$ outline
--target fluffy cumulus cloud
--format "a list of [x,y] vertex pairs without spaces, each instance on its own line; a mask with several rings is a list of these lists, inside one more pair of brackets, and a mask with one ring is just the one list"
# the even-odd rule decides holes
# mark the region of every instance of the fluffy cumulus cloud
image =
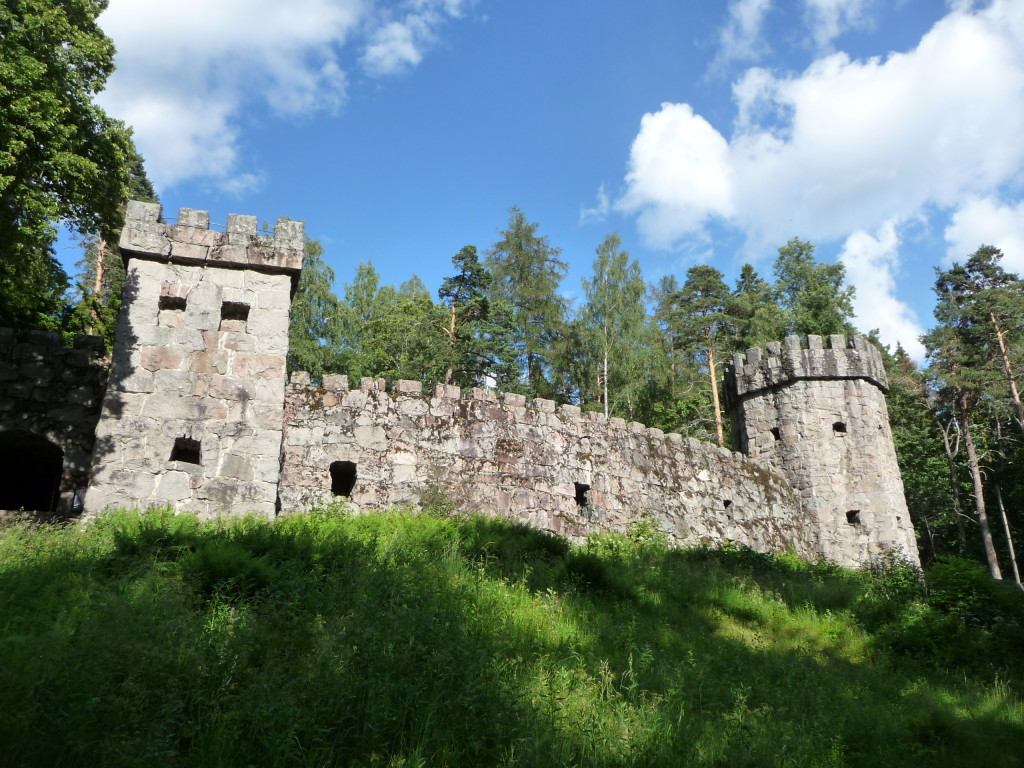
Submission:
[[[147,161],[147,170],[157,185],[165,188],[192,178],[207,179],[229,190],[242,191],[260,182],[260,174],[239,168],[239,141],[246,113],[269,111],[280,116],[301,115],[320,110],[336,110],[345,102],[347,78],[340,59],[344,47],[365,45],[364,34],[377,35],[387,26],[390,12],[366,0],[198,0],[112,0],[99,22],[118,47],[117,68],[100,100],[105,109],[134,127],[136,142]],[[461,13],[462,0],[410,0],[402,6],[423,19],[415,34],[404,43],[396,34],[394,45],[409,66],[418,63],[439,19]],[[368,74],[379,73],[367,66]]]
[[964,262],[980,245],[994,245],[1004,252],[1003,267],[1011,271],[1024,274],[1024,200],[1013,204],[1004,203],[993,197],[971,198],[957,209],[944,233],[949,246],[947,256],[949,261]]
[[[780,75],[758,67],[748,70],[736,82],[732,92],[738,116],[729,139],[685,104],[664,104],[659,111],[645,115],[631,149],[626,188],[614,207],[636,216],[642,235],[655,246],[669,246],[704,237],[706,225],[719,218],[744,231],[751,253],[764,252],[797,232],[817,242],[841,241],[852,233],[878,232],[889,221],[895,225],[926,216],[929,210],[960,211],[948,237],[952,242],[986,215],[1007,222],[1021,210],[990,198],[1018,184],[1024,175],[1024,12],[1024,4],[1016,0],[996,0],[985,9],[957,5],[927,33],[912,51],[858,61],[841,52],[825,56],[797,75]],[[871,250],[858,238],[844,261],[853,274],[857,255]],[[839,23],[852,17],[834,11],[841,6],[853,9],[857,3],[816,3],[822,9],[832,8]],[[1019,228],[1007,223],[1007,237],[1019,236]],[[964,201],[975,198],[981,202],[962,207]]]
[[883,224],[874,235],[864,231],[856,231],[846,239],[839,258],[846,268],[848,280],[857,287],[854,300],[855,325],[866,331],[877,329],[882,342],[894,346],[898,341],[912,357],[919,360],[924,358],[925,350],[918,337],[924,332],[918,318],[911,308],[895,297],[899,264],[899,238],[895,224],[891,221]]

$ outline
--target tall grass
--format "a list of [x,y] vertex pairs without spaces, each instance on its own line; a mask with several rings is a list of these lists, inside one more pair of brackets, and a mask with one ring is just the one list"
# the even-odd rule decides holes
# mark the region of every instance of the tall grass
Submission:
[[269,523],[252,519],[210,523],[162,512],[111,514],[85,530],[15,524],[0,531],[0,740],[4,765],[317,766],[547,766],[725,766],[1019,765],[1024,744],[1024,710],[1018,693],[1024,667],[1021,597],[979,578],[970,563],[944,562],[923,584],[915,571],[897,565],[862,573],[739,549],[672,551],[641,525],[629,537],[601,536],[581,548],[521,526],[481,516],[464,519],[395,513],[363,517],[322,510]]

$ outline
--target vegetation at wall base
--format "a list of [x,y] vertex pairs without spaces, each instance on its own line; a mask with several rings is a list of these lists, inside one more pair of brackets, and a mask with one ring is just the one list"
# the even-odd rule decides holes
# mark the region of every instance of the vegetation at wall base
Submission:
[[1014,589],[988,579],[979,564],[952,559],[931,567],[924,587],[916,571],[894,564],[865,573],[735,548],[668,551],[652,526],[637,525],[629,537],[601,535],[578,547],[517,524],[491,518],[408,514],[348,515],[343,508],[319,510],[270,523],[253,519],[205,523],[188,514],[119,512],[83,529],[14,523],[0,530],[0,591],[4,601],[0,639],[0,735],[6,765],[319,766],[829,765],[840,766],[1016,764],[1024,745],[1024,706],[1020,699],[1024,602]]

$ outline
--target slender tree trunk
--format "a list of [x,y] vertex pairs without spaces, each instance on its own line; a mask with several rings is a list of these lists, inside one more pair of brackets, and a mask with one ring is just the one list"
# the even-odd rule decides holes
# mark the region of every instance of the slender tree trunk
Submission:
[[1024,431],[1024,409],[1012,369],[1010,360],[1005,343],[1003,332],[1000,327],[994,312],[990,312],[990,318],[994,326],[1005,372],[1013,399],[1016,407],[1018,419],[1018,423],[1023,433]]
[[992,537],[985,505],[980,465],[970,428],[969,411],[962,397],[959,404],[963,426],[963,433],[972,480],[975,499],[975,506],[979,521],[985,553],[990,573],[994,579],[1003,579]]
[[957,526],[957,533],[961,554],[966,548],[966,536],[960,502],[959,486],[956,469],[955,458],[958,448],[954,450],[951,446],[948,429],[957,423],[953,419],[944,425],[936,419],[943,437],[944,450],[948,466],[955,518]]
[[1005,535],[1008,545],[1008,549],[1015,582],[1018,588],[1024,588],[1022,585],[1014,548],[1009,521],[1005,509],[999,483],[995,484],[997,500],[1000,512]]
[[717,379],[716,363],[713,349],[709,345],[707,355],[708,353],[709,369],[710,373],[717,438],[719,447],[724,447],[724,434]]
[[603,393],[604,413],[607,418],[609,415],[608,388],[608,355],[607,344],[604,351],[602,384],[603,388]]
[[456,332],[457,328],[456,321],[456,306],[454,300],[451,306],[449,326],[447,330],[447,334],[449,338],[449,344],[451,352],[451,357],[445,375],[445,384],[450,386],[453,376],[453,367],[451,363],[455,360],[456,346]]

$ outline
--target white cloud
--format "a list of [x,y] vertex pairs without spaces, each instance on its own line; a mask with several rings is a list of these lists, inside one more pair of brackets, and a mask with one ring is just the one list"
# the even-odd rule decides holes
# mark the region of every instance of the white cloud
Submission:
[[833,40],[849,28],[863,28],[871,22],[868,12],[869,0],[804,0],[807,19],[814,42],[819,49],[829,48]]
[[950,244],[947,253],[948,262],[957,261],[962,263],[982,245],[994,245],[1005,254],[1001,266],[1010,271],[1024,274],[1024,200],[1015,204],[1004,204],[992,197],[971,198],[958,208],[945,231],[945,239]]
[[[245,123],[253,115],[299,116],[316,111],[336,111],[346,100],[347,77],[340,58],[346,45],[360,45],[359,35],[369,28],[371,37],[389,28],[385,10],[379,10],[370,0],[150,0],[113,0],[98,21],[117,46],[116,69],[99,100],[109,113],[134,127],[136,143],[146,160],[147,171],[158,187],[165,188],[189,179],[206,179],[232,192],[247,189],[260,180],[259,169],[241,168],[240,145]],[[419,64],[424,46],[435,39],[432,31],[441,19],[460,16],[464,0],[411,0],[402,5],[412,36],[402,55],[401,35],[395,35],[390,49],[397,58],[392,69]]]
[[642,235],[656,247],[704,237],[706,225],[719,216],[745,231],[751,253],[785,241],[795,232],[820,242],[840,239],[858,230],[873,231],[888,221],[903,222],[920,216],[929,209],[951,210],[967,197],[988,195],[1024,177],[1024,16],[1024,3],[998,0],[982,11],[955,10],[935,25],[912,51],[857,62],[841,52],[817,60],[803,73],[787,77],[752,68],[733,87],[738,116],[730,141],[686,104],[664,104],[658,112],[645,115],[631,151],[626,191],[615,206],[636,215]]
[[924,360],[925,350],[918,338],[925,332],[915,313],[908,305],[896,298],[898,272],[900,261],[899,248],[900,242],[894,221],[883,223],[874,236],[860,229],[847,237],[839,258],[846,269],[847,281],[855,287],[854,308],[856,326],[865,333],[878,328],[881,341],[894,347],[899,342],[912,358],[919,361]]
[[719,33],[719,46],[718,51],[709,68],[709,74],[719,74],[731,62],[752,62],[760,58],[768,50],[761,33],[765,17],[771,8],[772,0],[733,0],[728,7],[728,20]]
[[436,29],[442,25],[447,18],[459,18],[468,2],[464,0],[412,0],[406,4],[406,12],[397,19],[389,19],[378,25],[371,34],[360,61],[364,69],[373,76],[386,76],[399,73],[420,63],[425,50],[436,42]]
[[641,129],[632,146],[626,193],[616,204],[617,209],[638,215],[641,232],[657,247],[667,247],[682,234],[697,231],[711,214],[726,217],[735,215],[729,144],[705,119],[695,114],[689,105],[665,103],[659,112],[645,115],[641,122]]

